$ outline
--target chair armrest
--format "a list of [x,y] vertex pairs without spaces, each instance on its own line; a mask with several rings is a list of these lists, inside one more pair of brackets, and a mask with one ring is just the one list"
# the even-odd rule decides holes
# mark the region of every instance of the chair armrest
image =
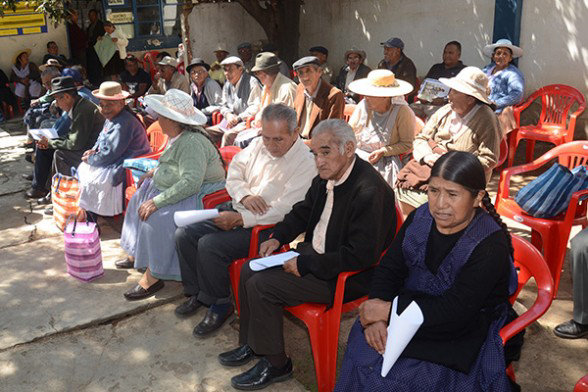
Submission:
[[248,258],[256,258],[259,254],[259,235],[261,231],[271,228],[275,226],[273,223],[268,225],[256,225],[253,229],[251,235]]
[[204,196],[203,201],[203,207],[208,209],[209,208],[213,208],[219,204],[225,202],[229,201],[232,199],[226,190],[226,188]]
[[517,128],[520,127],[520,113],[531,105],[533,101],[535,101],[539,95],[539,90],[532,94],[523,102],[517,105],[514,105],[513,109],[513,113],[514,115]]
[[539,288],[535,303],[525,312],[514,320],[503,327],[500,331],[500,335],[504,344],[515,335],[538,319],[548,310],[552,302],[553,292]]
[[532,162],[519,166],[515,166],[502,170],[500,177],[499,185],[497,195],[498,199],[505,199],[509,198],[510,190],[510,180],[513,175],[515,175],[534,170],[542,166],[545,162],[539,162],[540,158]]
[[333,303],[333,308],[336,313],[340,314],[343,305],[345,286],[347,279],[362,272],[374,267],[375,265],[369,267],[365,269],[354,271],[348,271],[339,273],[337,280],[334,298]]
[[[588,189],[584,189],[573,193],[567,208],[564,220],[569,225],[571,230],[571,226],[576,214],[577,208],[580,203],[581,202],[588,197]],[[568,229],[563,229],[566,230]]]

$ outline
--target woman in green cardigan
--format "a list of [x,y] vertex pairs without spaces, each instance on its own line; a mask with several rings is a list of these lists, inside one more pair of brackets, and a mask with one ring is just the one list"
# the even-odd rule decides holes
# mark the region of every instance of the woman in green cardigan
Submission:
[[128,254],[127,259],[116,263],[119,268],[147,268],[138,284],[123,294],[127,300],[137,300],[149,297],[164,286],[163,280],[174,280],[181,281],[179,262],[175,249],[174,234],[176,227],[174,223],[173,216],[176,211],[201,209],[203,196],[224,188],[225,171],[220,153],[200,126],[206,123],[206,117],[194,107],[190,96],[184,92],[176,89],[171,89],[164,95],[150,95],[145,98],[146,105],[159,115],[159,120],[162,130],[169,138],[168,145],[160,158],[158,167],[144,175],[139,181],[137,191],[130,200],[122,229],[121,246]]

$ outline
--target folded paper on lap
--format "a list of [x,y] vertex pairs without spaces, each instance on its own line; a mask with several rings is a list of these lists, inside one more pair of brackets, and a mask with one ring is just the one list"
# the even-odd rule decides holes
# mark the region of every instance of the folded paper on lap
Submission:
[[41,140],[43,136],[44,137],[48,139],[55,139],[59,137],[56,130],[52,128],[41,128],[37,129],[29,129],[28,131],[35,141],[36,140]]
[[381,377],[386,377],[392,367],[416,333],[424,321],[424,317],[420,308],[413,300],[401,315],[397,315],[397,308],[398,296],[393,301],[391,315],[389,325],[387,329],[387,338],[381,373]]
[[201,210],[179,211],[174,212],[174,221],[177,227],[181,227],[211,219],[218,217],[219,213],[218,209],[205,209]]
[[292,250],[287,252],[281,253],[261,258],[251,260],[249,265],[252,271],[260,271],[269,268],[282,265],[287,261],[296,257],[300,254]]

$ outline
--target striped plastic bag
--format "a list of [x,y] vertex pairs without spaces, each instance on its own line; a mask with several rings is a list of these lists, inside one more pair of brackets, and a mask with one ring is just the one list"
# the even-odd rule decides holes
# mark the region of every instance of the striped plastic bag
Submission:
[[88,282],[104,275],[99,232],[95,222],[77,222],[76,217],[73,215],[68,218],[64,232],[65,250],[65,256],[67,271],[70,275],[82,281]]
[[525,186],[518,192],[515,198],[515,202],[528,214],[538,218],[553,218],[566,210],[574,192],[588,188],[588,178],[586,168],[582,166],[579,166],[570,171],[569,169],[559,163],[555,163],[552,167]]
[[68,176],[58,173],[53,176],[51,191],[53,210],[53,214],[54,220],[58,228],[63,232],[68,218],[71,215],[77,216],[80,210],[79,203],[79,183],[75,175],[75,169],[72,169],[74,176]]

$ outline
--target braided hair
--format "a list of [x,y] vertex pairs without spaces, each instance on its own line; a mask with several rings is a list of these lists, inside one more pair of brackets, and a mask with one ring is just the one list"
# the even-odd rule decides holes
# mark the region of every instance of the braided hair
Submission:
[[217,153],[225,171],[227,170],[226,163],[222,156],[222,155],[218,147],[214,142],[208,133],[200,126],[195,126],[182,123],[179,123],[183,131],[187,131],[197,133],[202,135],[214,146]]
[[482,199],[482,204],[484,208],[488,213],[501,228],[508,240],[509,248],[511,255],[515,254],[510,233],[507,226],[502,220],[491,201],[487,191],[485,190],[486,184],[484,169],[482,165],[475,155],[467,152],[459,151],[451,151],[441,156],[436,162],[431,170],[431,177],[439,177],[445,180],[457,183],[467,189],[474,197],[478,195],[481,190],[485,193]]

